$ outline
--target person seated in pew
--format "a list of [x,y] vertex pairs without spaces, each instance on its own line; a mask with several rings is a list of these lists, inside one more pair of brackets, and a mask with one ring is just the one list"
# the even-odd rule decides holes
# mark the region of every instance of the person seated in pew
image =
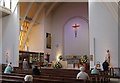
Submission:
[[32,75],[40,75],[40,72],[37,66],[35,66],[32,71]]
[[85,70],[84,67],[80,67],[80,71],[77,75],[76,79],[88,79],[89,80],[90,79],[88,74],[85,72],[83,71]]
[[24,78],[25,83],[32,83],[33,81],[33,76],[31,75],[26,75]]
[[99,74],[99,70],[98,72],[96,65],[93,70],[92,68],[91,74]]
[[13,63],[10,62],[5,69],[4,73],[8,73],[9,74],[13,72],[14,70],[11,64]]

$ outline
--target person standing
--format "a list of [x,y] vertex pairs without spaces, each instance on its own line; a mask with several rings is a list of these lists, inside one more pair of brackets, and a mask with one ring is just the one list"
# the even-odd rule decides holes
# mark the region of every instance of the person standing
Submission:
[[109,67],[109,65],[107,61],[108,60],[105,60],[102,65],[103,67],[103,68],[104,71],[108,71]]
[[28,70],[28,61],[27,63],[26,59],[24,59],[23,64],[23,68],[24,70]]

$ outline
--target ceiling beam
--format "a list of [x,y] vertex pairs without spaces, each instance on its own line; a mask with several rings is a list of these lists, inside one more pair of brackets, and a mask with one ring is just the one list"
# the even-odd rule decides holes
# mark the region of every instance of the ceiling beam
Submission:
[[46,13],[46,15],[47,17],[55,6],[56,6],[57,2],[54,2],[50,7]]
[[[35,24],[40,24],[40,22],[35,22]],[[20,16],[21,20],[23,17],[24,16]],[[30,20],[29,22],[31,22]]]
[[31,2],[30,2],[22,18],[21,21],[20,28],[24,22],[25,19],[33,3]]
[[36,13],[33,18],[33,19],[28,28],[28,30],[26,34],[25,39],[22,43],[22,49],[24,47],[28,37],[30,32],[32,28],[35,23],[36,19],[43,8],[46,3],[45,2],[41,4],[38,9]]

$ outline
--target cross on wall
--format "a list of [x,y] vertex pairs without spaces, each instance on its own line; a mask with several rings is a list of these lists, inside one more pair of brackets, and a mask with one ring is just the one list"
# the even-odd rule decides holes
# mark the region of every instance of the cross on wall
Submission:
[[77,37],[77,28],[81,26],[79,24],[75,24],[71,27],[75,28],[75,37]]

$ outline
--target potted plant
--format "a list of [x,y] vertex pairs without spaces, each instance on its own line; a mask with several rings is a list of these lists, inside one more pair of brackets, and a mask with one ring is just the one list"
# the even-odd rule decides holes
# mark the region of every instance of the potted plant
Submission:
[[89,68],[88,65],[89,67],[88,63],[88,59],[87,55],[85,55],[81,58],[81,62],[85,69],[89,69]]
[[43,65],[44,67],[48,67],[48,63],[46,62],[44,62]]
[[56,62],[54,66],[55,69],[58,69],[62,68],[62,64],[58,62]]
[[84,55],[81,60],[81,63],[87,63],[88,62],[88,58],[87,55]]

